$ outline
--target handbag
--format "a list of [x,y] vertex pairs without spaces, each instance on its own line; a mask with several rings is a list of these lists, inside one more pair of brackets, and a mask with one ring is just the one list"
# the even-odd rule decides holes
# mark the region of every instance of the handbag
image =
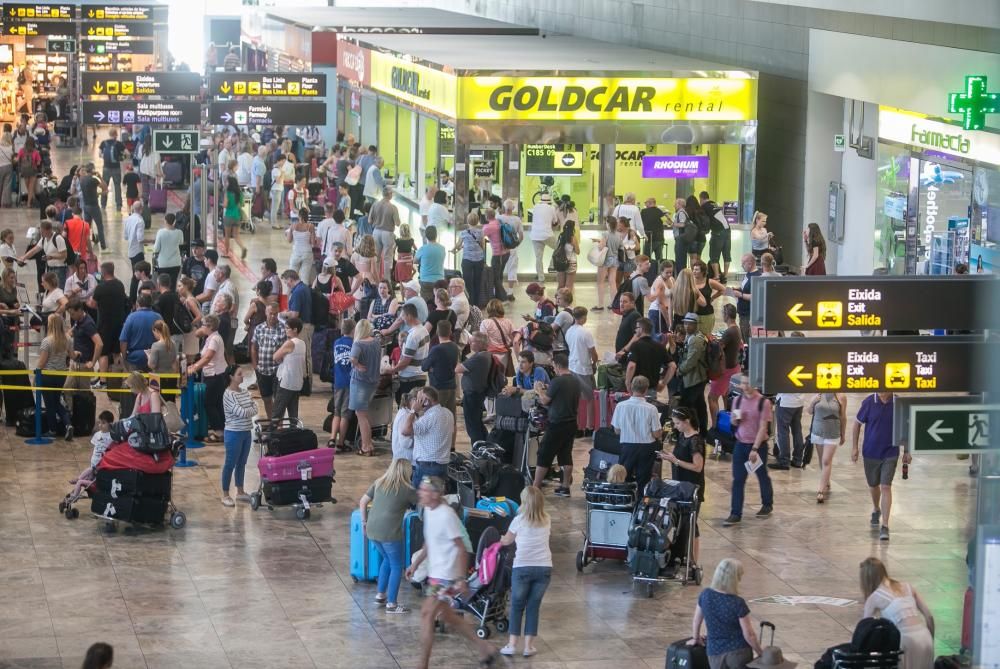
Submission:
[[595,244],[587,253],[587,258],[590,263],[598,267],[603,266],[607,256],[608,250],[606,246],[602,247]]
[[512,350],[509,342],[501,326],[496,318],[491,319],[499,330],[501,338],[507,350],[506,353],[507,357],[505,371],[505,376],[509,378],[514,376],[516,372],[512,359]]
[[176,403],[172,402],[164,401],[161,407],[161,413],[168,430],[173,434],[179,433],[185,425],[181,417]]
[[355,305],[355,300],[353,295],[339,290],[334,290],[329,297],[329,309],[330,313],[340,315]]

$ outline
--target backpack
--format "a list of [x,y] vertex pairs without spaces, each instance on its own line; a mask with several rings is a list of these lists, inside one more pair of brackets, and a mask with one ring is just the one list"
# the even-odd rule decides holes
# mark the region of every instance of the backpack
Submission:
[[533,348],[543,352],[548,352],[552,351],[555,340],[555,334],[554,330],[550,324],[539,321],[528,323],[526,327],[528,331],[527,339]]
[[311,291],[311,321],[316,329],[322,329],[328,326],[330,307],[329,298],[317,289],[313,288]]
[[551,261],[552,268],[557,272],[564,272],[568,270],[569,266],[569,262],[565,247],[568,242],[564,237],[566,235],[560,235],[555,248],[552,254]]
[[504,221],[500,221],[500,234],[502,245],[505,249],[513,249],[518,247],[521,241],[521,240],[512,225]]
[[498,571],[501,563],[500,558],[500,553],[502,549],[502,543],[498,541],[489,546],[483,551],[481,559],[478,566],[478,573],[480,582],[484,585],[488,585],[492,582]]
[[698,239],[704,240],[711,229],[711,221],[708,216],[704,211],[700,210],[695,213],[694,220],[697,227]]
[[632,281],[631,277],[629,277],[620,284],[613,299],[611,307],[613,312],[618,315],[622,315],[622,312],[620,304],[621,295],[626,292],[630,292],[632,289]]
[[53,237],[53,244],[57,246],[56,242],[54,241],[57,237],[61,237],[65,245],[67,254],[64,262],[66,267],[73,267],[76,263],[78,259],[78,255],[69,240],[65,230],[64,232]]
[[490,353],[490,368],[488,372],[486,392],[487,397],[497,397],[507,385],[507,380],[504,366],[500,364],[494,356]]
[[176,304],[174,313],[172,318],[174,326],[184,334],[188,334],[192,332],[193,328],[193,318],[189,309],[180,301]]
[[713,380],[719,378],[723,375],[725,368],[725,354],[720,339],[715,337],[711,337],[707,339],[706,356],[708,363],[708,377]]
[[465,329],[471,333],[479,332],[482,321],[483,320],[482,313],[478,306],[474,305],[470,305],[470,312],[465,324]]

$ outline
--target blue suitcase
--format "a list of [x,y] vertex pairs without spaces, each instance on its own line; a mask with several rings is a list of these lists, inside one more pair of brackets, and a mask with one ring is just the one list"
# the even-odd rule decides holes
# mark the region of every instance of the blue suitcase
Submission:
[[198,382],[193,383],[192,392],[194,407],[191,438],[197,441],[203,441],[208,434],[205,395],[206,387],[204,383]]
[[374,543],[370,542],[364,533],[359,509],[354,509],[351,516],[350,533],[350,575],[355,582],[362,581],[376,581],[381,563],[381,555],[377,550]]
[[419,511],[411,510],[405,514],[403,522],[404,552],[404,564],[408,567],[411,563],[412,556],[423,547],[424,538],[422,518]]

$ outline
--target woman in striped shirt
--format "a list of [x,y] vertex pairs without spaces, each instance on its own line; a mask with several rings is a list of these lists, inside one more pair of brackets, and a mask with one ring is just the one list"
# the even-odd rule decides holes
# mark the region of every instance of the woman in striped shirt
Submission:
[[223,505],[229,507],[235,506],[235,502],[229,494],[230,481],[234,474],[237,493],[236,499],[248,501],[249,497],[244,489],[244,473],[251,446],[251,419],[258,414],[258,409],[249,392],[241,387],[244,380],[243,369],[237,368],[230,378],[230,382],[223,395],[223,408],[225,420],[224,438],[225,456],[221,479],[223,496],[222,501]]

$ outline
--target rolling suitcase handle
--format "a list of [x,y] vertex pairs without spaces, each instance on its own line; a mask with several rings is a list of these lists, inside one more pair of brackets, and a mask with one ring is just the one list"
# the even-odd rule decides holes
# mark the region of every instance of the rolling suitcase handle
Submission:
[[775,626],[774,624],[768,621],[761,621],[760,626],[760,638],[759,640],[763,648],[764,630],[765,628],[769,628],[771,632],[771,641],[769,646],[774,646]]

